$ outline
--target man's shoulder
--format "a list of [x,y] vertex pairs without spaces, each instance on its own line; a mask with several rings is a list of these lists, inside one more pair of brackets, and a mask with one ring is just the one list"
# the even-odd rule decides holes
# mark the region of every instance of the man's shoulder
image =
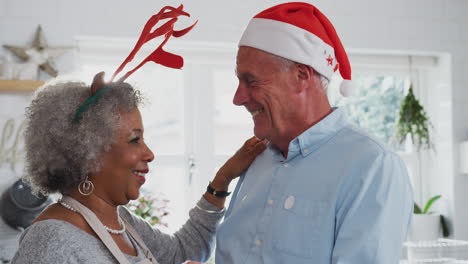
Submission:
[[367,153],[375,155],[379,155],[389,153],[393,153],[393,150],[385,143],[373,135],[369,134],[368,132],[363,129],[356,126],[350,124],[350,125],[345,126],[338,132],[334,138],[334,143],[340,145],[343,149],[356,153]]
[[335,138],[337,146],[340,146],[340,152],[335,154],[342,165],[349,173],[346,174],[348,179],[355,180],[358,178],[362,180],[373,179],[378,175],[379,179],[383,180],[387,177],[392,177],[393,181],[398,178],[406,180],[407,175],[405,165],[399,154],[386,144],[372,135],[360,128],[351,125],[343,128]]

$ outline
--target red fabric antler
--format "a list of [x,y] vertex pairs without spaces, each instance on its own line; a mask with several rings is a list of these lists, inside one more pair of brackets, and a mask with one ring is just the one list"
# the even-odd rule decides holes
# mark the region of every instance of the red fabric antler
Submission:
[[[188,13],[183,11],[183,5],[181,5],[177,8],[167,6],[162,8],[159,13],[154,15],[147,21],[139,38],[134,48],[128,56],[115,72],[112,77],[111,82],[113,81],[117,74],[119,74],[128,63],[132,61],[137,53],[144,44],[158,36],[164,35],[165,37],[164,41],[147,57],[137,66],[133,70],[129,71],[118,80],[121,82],[128,78],[132,74],[147,62],[150,61],[172,68],[179,69],[183,67],[183,58],[180,56],[163,50],[163,47],[167,42],[171,36],[180,37],[189,32],[197,24],[198,20],[191,26],[178,31],[174,30],[174,25],[180,15],[190,17]],[[151,30],[159,21],[164,19],[170,19],[170,20],[152,32]]]

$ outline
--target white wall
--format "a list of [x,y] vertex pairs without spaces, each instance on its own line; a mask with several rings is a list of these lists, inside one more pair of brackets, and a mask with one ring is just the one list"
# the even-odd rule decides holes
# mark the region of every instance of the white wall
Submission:
[[[410,53],[422,51],[448,53],[451,57],[452,83],[440,89],[452,89],[452,104],[448,106],[453,111],[453,167],[458,169],[458,142],[468,138],[468,90],[465,84],[468,83],[468,76],[465,72],[468,67],[468,31],[467,0],[318,0],[312,2],[324,12],[334,24],[345,46],[352,49],[398,50]],[[143,0],[136,1],[112,0],[93,1],[89,0],[74,1],[66,0],[0,0],[0,44],[23,45],[31,42],[33,34],[38,24],[42,25],[48,42],[54,46],[75,46],[74,37],[79,35],[113,37],[136,38],[140,32],[141,26],[149,16],[167,4],[175,5],[181,1]],[[227,1],[187,0],[184,4],[186,10],[199,20],[199,24],[183,39],[205,41],[236,42],[240,36],[243,28],[251,16],[265,8],[284,1],[246,0]],[[440,181],[444,181],[443,177],[452,178],[455,236],[460,239],[468,239],[468,212],[465,205],[468,201],[468,175],[459,175],[456,169],[452,175],[441,175]],[[70,71],[74,68],[73,54],[69,53],[57,61],[58,67],[64,71]],[[1,112],[4,106],[0,105]],[[3,49],[0,54],[5,54]]]

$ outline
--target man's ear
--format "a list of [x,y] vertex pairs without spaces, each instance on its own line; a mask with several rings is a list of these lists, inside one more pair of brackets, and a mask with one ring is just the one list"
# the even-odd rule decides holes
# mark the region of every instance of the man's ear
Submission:
[[298,82],[298,92],[301,92],[309,86],[313,78],[314,70],[309,66],[303,64],[297,63],[295,66],[296,74],[296,78]]
[[310,66],[309,66],[302,64],[298,64],[300,63],[296,64],[297,70],[297,74],[298,80],[310,80],[312,79],[313,71]]

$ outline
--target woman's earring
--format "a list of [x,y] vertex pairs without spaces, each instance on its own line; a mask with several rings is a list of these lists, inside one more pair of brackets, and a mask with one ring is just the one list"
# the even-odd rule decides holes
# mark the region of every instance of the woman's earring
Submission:
[[94,184],[86,177],[86,178],[84,181],[80,182],[79,187],[78,185],[78,190],[82,195],[87,196],[91,194],[93,192],[94,188]]

